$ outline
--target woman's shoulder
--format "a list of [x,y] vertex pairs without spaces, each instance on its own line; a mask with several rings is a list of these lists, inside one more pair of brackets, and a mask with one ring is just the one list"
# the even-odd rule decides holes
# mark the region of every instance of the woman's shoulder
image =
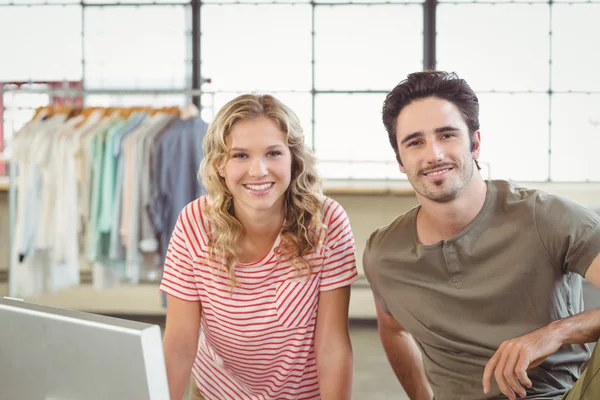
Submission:
[[334,223],[338,223],[348,219],[347,214],[345,210],[342,205],[335,200],[329,197],[323,196],[322,199],[322,205],[321,209],[322,215],[322,222],[326,225],[330,225]]
[[208,201],[208,197],[207,195],[203,195],[193,200],[186,204],[186,206],[182,210],[188,212],[193,211],[202,211],[204,212],[207,207]]
[[206,215],[206,210],[208,202],[207,196],[202,196],[188,203],[182,210],[180,213],[180,223],[186,228],[190,228],[195,231],[198,230],[203,232],[207,231],[209,224]]

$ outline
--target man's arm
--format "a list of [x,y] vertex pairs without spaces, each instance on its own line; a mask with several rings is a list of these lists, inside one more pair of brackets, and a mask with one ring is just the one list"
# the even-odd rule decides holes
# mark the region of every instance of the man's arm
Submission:
[[[550,355],[556,352],[563,345],[596,342],[600,337],[600,307],[570,317],[561,319],[528,334],[502,343],[494,355],[488,362],[485,369],[483,379],[484,393],[488,393],[491,386],[491,378],[495,377],[501,391],[512,400],[516,400],[516,394],[524,398],[526,394],[524,386],[531,387],[531,382],[528,377],[526,371],[539,365]],[[595,258],[587,270],[585,276],[595,287],[600,289],[600,253]]]
[[421,352],[413,338],[396,320],[395,318],[384,311],[375,297],[378,322],[379,334],[385,352],[395,374],[411,400],[431,400],[433,397],[433,393],[425,375]]
[[[597,342],[600,338],[600,308],[586,311],[571,317],[559,320],[553,323],[555,325],[555,329],[563,344],[579,344]],[[586,272],[585,278],[590,282],[598,289],[600,289],[600,254],[598,254]]]

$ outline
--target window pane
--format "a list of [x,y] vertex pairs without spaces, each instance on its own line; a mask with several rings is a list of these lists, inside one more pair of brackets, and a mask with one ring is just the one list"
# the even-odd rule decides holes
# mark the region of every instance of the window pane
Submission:
[[3,4],[8,4],[15,5],[24,4],[28,5],[35,4],[54,4],[58,3],[63,4],[69,3],[67,4],[78,4],[81,2],[78,0],[0,0],[0,5]]
[[27,5],[38,4],[80,4],[80,0],[0,0],[0,4],[11,4],[18,5],[23,4]]
[[394,152],[389,143],[387,134],[381,119],[381,110],[385,94],[318,94],[316,98],[315,117],[315,141],[316,153],[320,162],[320,168],[324,176],[328,178],[403,178],[396,163]]
[[600,94],[591,95],[569,94],[555,94],[552,98],[552,159],[551,179],[558,181],[582,181],[587,180],[600,181],[600,168],[597,168],[597,154],[600,147]]
[[423,68],[423,9],[421,5],[377,5],[375,6],[318,6],[315,11],[315,87],[321,90],[389,90],[410,73]]
[[3,6],[0,10],[0,48],[2,52],[0,63],[0,81],[80,81],[82,77],[81,27],[81,6],[34,6],[30,7],[12,6]]
[[574,4],[587,3],[600,3],[600,0],[553,0],[553,3],[570,3]]
[[422,3],[426,0],[316,0],[315,3],[351,3],[349,4],[358,3],[369,3],[373,4],[384,3],[400,4],[411,3]]
[[548,0],[438,0],[439,3],[494,3],[548,3]]
[[139,7],[121,6],[113,7],[91,7],[85,9],[85,83],[87,88],[182,88],[187,86],[186,66],[188,37],[186,33],[186,15],[184,6],[145,6]]
[[512,90],[548,90],[549,82],[549,13],[547,4],[458,4],[439,4],[437,11],[437,62],[438,68],[457,72],[460,76],[465,78],[476,91],[495,90],[507,91]]
[[126,1],[118,0],[83,0],[84,3],[89,4],[103,4],[136,3],[178,3],[185,4],[190,3],[190,0],[124,0]]
[[203,1],[203,4],[208,5],[212,3],[272,3],[308,3],[311,1],[309,0],[210,0],[208,1]]
[[[312,101],[310,93],[284,93],[286,92],[270,93],[263,91],[256,94],[271,94],[289,107],[295,112],[299,119],[305,135],[305,140],[308,146],[312,147]],[[210,122],[213,120],[219,110],[229,101],[242,94],[248,92],[228,92],[226,93],[207,93],[202,95],[202,116],[205,121]]]
[[307,91],[311,89],[311,7],[307,5],[230,5],[220,6],[208,5],[202,8],[202,75],[213,80],[212,84],[206,85],[207,90],[215,91],[260,90],[302,90]]
[[552,78],[553,90],[564,90],[585,91],[600,90],[600,55],[598,51],[598,40],[600,36],[598,32],[598,21],[600,17],[600,4],[561,4],[553,6],[552,15]]
[[548,179],[549,99],[548,94],[479,94],[480,108],[481,148],[481,160],[489,165],[491,177],[521,181],[544,181]]

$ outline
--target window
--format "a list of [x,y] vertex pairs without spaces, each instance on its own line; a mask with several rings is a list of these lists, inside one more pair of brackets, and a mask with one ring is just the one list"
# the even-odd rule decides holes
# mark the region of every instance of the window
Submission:
[[385,95],[381,94],[320,94],[316,96],[315,135],[315,149],[323,176],[335,179],[370,179],[377,178],[394,179],[401,178],[395,159],[395,155],[389,143],[387,134],[383,126],[380,112]]
[[204,5],[201,12],[202,46],[202,74],[213,82],[205,86],[206,90],[213,92],[228,91],[311,91],[311,9],[309,5],[297,5],[278,4],[274,5]]
[[549,138],[549,98],[548,94],[529,93],[505,94],[485,93],[478,96],[480,103],[481,148],[481,161],[489,166],[489,173],[491,177],[524,181],[546,181],[548,176]]
[[[202,116],[210,122],[219,108],[238,94],[251,92],[272,93],[298,113],[308,144],[315,149],[324,177],[341,179],[402,179],[381,120],[381,107],[386,94],[409,73],[423,69],[426,10],[422,0],[391,1],[379,0],[216,0],[201,3],[200,73],[212,82],[203,85]],[[592,152],[600,143],[600,76],[600,56],[596,53],[597,23],[600,18],[600,0],[573,2],[569,0],[439,0],[436,6],[436,68],[458,72],[478,94],[481,103],[482,161],[485,177],[513,179],[519,181],[600,181],[600,174],[591,167]],[[5,55],[0,62],[0,81],[83,81],[87,89],[180,89],[190,87],[192,72],[192,8],[189,0],[136,0],[137,7],[115,0],[0,0],[0,47]],[[184,105],[189,99],[183,95],[95,95],[86,96],[86,105]],[[37,96],[12,98],[10,93],[4,95],[6,109],[4,125],[6,137],[44,100]]]
[[440,69],[457,72],[460,76],[465,78],[476,92],[487,91],[549,91],[549,5],[542,4],[439,4],[437,11],[437,64]]
[[23,81],[80,81],[82,77],[82,38],[81,7],[77,5],[71,6],[0,6],[0,47],[2,51],[0,62],[0,82]]
[[597,154],[600,147],[600,93],[595,94],[556,94],[552,96],[552,133],[551,138],[552,148],[551,179],[557,181],[600,181],[600,170],[597,166]]
[[[600,144],[600,132],[597,128],[600,91],[600,79],[596,72],[600,67],[600,57],[593,50],[596,36],[595,23],[600,16],[600,4],[589,3],[555,4],[489,4],[464,2],[464,4],[442,4],[438,5],[437,56],[439,68],[458,71],[471,85],[479,96],[481,105],[480,120],[482,131],[482,160],[489,163],[491,177],[524,181],[571,181],[600,180],[600,174],[591,169],[592,150]],[[508,20],[512,29],[505,29]],[[586,92],[581,94],[569,92]]]
[[[342,90],[346,91],[369,90],[387,91],[392,88],[409,73],[421,69],[423,64],[423,41],[422,34],[423,28],[422,5],[396,4],[395,5],[363,6],[318,6],[315,10],[315,89],[320,90]],[[372,112],[377,113],[376,107]]]
[[189,56],[187,52],[186,12],[183,6],[115,6],[111,7],[86,7],[85,12],[84,42],[85,54],[85,86],[90,89],[115,88],[186,88],[188,83]]
[[600,3],[595,4],[555,4],[552,8],[552,86],[554,91],[600,91],[600,55],[597,49],[599,35],[596,22],[600,19]]

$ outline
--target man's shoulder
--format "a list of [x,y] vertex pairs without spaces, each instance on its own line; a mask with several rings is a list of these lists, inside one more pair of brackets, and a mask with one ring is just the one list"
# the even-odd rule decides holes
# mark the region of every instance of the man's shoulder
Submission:
[[366,242],[363,254],[363,262],[362,264],[364,273],[371,285],[376,285],[383,278],[382,271],[386,269],[384,266],[396,265],[406,254],[412,254],[417,244],[415,240],[416,232],[416,216],[420,206],[416,206],[405,213],[399,216],[387,225],[379,227],[372,232]]
[[536,213],[548,213],[552,214],[556,217],[558,217],[557,213],[574,211],[579,212],[589,212],[589,209],[567,198],[560,195],[547,192],[547,191],[535,188],[522,186],[514,182],[502,180],[494,180],[489,183],[495,188],[498,197],[502,202],[510,204],[516,203],[521,204],[527,204],[527,206],[535,210]]
[[529,198],[534,198],[538,195],[543,192],[538,189],[523,186],[515,182],[506,180],[489,180],[489,186],[495,190],[499,198],[504,199],[508,201],[520,201],[525,200]]
[[416,206],[396,218],[391,222],[374,230],[369,237],[367,241],[367,247],[370,251],[375,248],[385,247],[391,243],[395,246],[397,246],[405,239],[409,240],[414,237],[416,215],[420,206]]

